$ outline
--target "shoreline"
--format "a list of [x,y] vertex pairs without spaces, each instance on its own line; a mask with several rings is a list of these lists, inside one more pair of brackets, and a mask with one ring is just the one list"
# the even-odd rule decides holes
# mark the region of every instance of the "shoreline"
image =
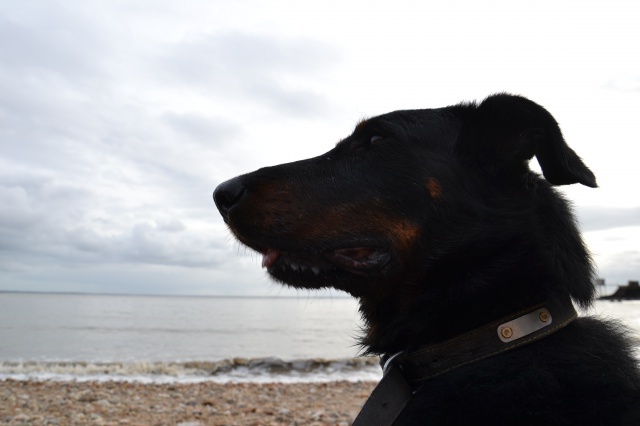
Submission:
[[188,384],[212,381],[218,383],[307,383],[353,381],[378,381],[382,377],[378,357],[367,357],[336,359],[316,358],[285,360],[275,357],[255,358],[251,359],[237,357],[212,361],[171,361],[167,362],[123,361],[119,362],[81,361],[0,361],[0,380],[18,380],[76,382],[103,382],[116,381],[155,384]]
[[123,382],[98,382],[14,380],[0,380],[0,425],[104,425],[151,426],[170,425],[174,426],[269,425],[312,425],[317,426],[334,425],[349,426],[377,383],[372,381],[344,381],[313,383],[220,383],[213,382],[158,384]]

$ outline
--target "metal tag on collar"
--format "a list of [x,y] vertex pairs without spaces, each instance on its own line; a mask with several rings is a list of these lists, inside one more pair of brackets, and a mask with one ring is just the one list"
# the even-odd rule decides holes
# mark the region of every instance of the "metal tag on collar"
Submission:
[[552,324],[552,317],[549,311],[545,308],[540,308],[534,311],[498,326],[497,331],[498,336],[502,342],[506,343],[511,342],[531,334]]

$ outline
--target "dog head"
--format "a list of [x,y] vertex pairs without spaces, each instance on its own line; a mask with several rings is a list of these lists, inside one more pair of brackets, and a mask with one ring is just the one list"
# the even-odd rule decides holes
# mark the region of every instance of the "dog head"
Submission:
[[[595,176],[566,144],[556,122],[544,108],[522,97],[500,94],[489,97],[480,104],[471,103],[436,109],[397,111],[361,121],[351,134],[322,156],[258,170],[221,183],[214,192],[214,201],[232,233],[239,241],[262,254],[264,267],[275,280],[297,288],[337,288],[358,298],[369,330],[363,344],[372,352],[391,351],[420,335],[420,341],[440,339],[524,305],[551,298],[569,296],[585,306],[593,299],[591,262],[565,202],[550,186],[578,183],[595,188]],[[545,179],[530,171],[527,163],[535,156],[540,163]],[[450,312],[465,312],[452,320]]]

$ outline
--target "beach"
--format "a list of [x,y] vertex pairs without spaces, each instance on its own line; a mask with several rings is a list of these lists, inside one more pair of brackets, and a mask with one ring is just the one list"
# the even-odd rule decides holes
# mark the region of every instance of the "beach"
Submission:
[[115,425],[137,426],[280,425],[350,425],[375,386],[375,382],[351,382],[345,381],[317,383],[225,383],[205,382],[190,384],[148,384],[127,382],[26,381],[8,379],[0,382],[0,425]]

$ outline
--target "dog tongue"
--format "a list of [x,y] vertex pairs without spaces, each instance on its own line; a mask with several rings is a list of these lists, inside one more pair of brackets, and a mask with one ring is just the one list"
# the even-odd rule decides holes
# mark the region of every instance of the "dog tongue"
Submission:
[[277,260],[280,257],[281,253],[280,251],[273,249],[267,249],[265,253],[263,253],[262,267],[264,268],[268,268],[272,266]]

